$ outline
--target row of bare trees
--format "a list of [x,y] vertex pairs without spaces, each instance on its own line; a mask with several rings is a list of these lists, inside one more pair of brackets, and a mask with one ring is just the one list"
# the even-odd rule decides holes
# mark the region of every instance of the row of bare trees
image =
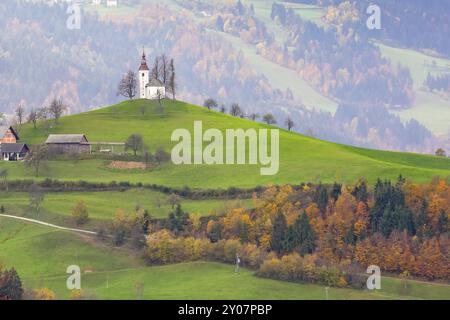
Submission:
[[[230,107],[229,113],[233,116],[243,118],[248,118],[253,121],[255,121],[261,117],[262,121],[269,125],[273,125],[277,123],[277,121],[274,115],[270,113],[267,113],[261,116],[259,114],[255,113],[246,114],[238,103],[233,103]],[[219,104],[212,98],[208,98],[204,101],[203,106],[209,110],[218,108]],[[285,120],[284,124],[288,128],[289,132],[295,125],[293,120],[289,115]],[[227,108],[222,104],[220,108],[220,112],[225,113]]]
[[39,120],[44,120],[53,119],[54,123],[57,124],[61,116],[68,110],[68,106],[64,104],[63,100],[55,97],[48,106],[44,106],[36,109],[34,108],[31,109],[27,115],[26,109],[23,105],[19,105],[15,110],[15,114],[18,124],[21,125],[26,122],[33,123],[35,129]]

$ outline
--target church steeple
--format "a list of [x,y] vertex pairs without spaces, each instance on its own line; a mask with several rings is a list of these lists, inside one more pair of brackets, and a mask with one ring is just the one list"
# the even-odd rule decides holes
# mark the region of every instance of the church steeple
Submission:
[[139,71],[148,70],[149,70],[148,66],[147,65],[145,51],[143,46],[143,48],[141,62],[141,64],[139,70]]

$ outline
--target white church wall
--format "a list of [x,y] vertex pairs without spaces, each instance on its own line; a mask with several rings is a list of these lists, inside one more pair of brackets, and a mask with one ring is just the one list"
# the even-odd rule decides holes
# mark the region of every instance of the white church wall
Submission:
[[161,97],[161,98],[165,98],[165,87],[147,87],[147,99],[158,99],[158,90],[159,90]]

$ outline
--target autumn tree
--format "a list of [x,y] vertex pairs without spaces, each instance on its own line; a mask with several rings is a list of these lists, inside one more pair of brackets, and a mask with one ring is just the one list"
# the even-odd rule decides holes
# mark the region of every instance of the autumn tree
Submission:
[[89,219],[89,215],[88,210],[84,202],[85,201],[80,200],[72,210],[72,216],[74,219],[76,224],[79,225],[83,225],[87,223]]
[[55,292],[48,288],[40,288],[34,290],[34,299],[39,300],[55,300],[56,297]]
[[123,77],[120,81],[118,87],[117,91],[117,95],[121,95],[131,100],[132,99],[136,96],[137,92],[138,81],[136,75],[133,71],[129,70]]

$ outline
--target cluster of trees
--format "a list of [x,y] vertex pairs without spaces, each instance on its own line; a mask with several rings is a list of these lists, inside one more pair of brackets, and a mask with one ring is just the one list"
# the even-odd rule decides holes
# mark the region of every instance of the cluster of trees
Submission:
[[[449,3],[436,0],[424,2],[420,0],[412,0],[407,3],[392,1],[382,3],[382,29],[373,32],[365,27],[365,20],[368,16],[366,12],[367,7],[374,3],[369,0],[362,0],[351,3],[351,5],[363,19],[354,20],[352,27],[357,28],[375,38],[386,41],[394,41],[399,43],[403,46],[421,50],[432,50],[448,56],[450,55],[450,46],[446,39],[449,29],[449,24],[448,26],[450,7]],[[296,2],[308,3],[326,7],[335,10],[341,7],[346,7],[350,6],[350,2],[346,0],[293,0]]]
[[[216,244],[233,240],[243,246],[237,254],[244,257],[243,247],[251,244],[263,255],[271,254],[270,259],[291,256],[285,259],[297,259],[295,255],[324,262],[341,270],[358,266],[363,269],[374,263],[389,272],[404,273],[431,279],[450,277],[449,261],[450,257],[448,238],[449,227],[450,186],[444,179],[436,179],[429,184],[421,185],[409,183],[400,177],[394,185],[388,181],[378,181],[372,189],[363,179],[354,186],[344,186],[338,183],[329,186],[321,185],[305,185],[295,189],[290,186],[270,187],[254,197],[255,209],[233,208],[224,215],[200,219],[189,216],[178,206],[170,218],[172,222],[160,224],[155,230],[166,229],[168,233],[163,236],[173,242],[173,246],[183,248],[183,239],[190,238],[199,242],[198,246],[211,246],[213,252]],[[178,256],[175,249],[169,258],[162,259],[160,263],[180,261],[186,258],[184,252]],[[266,275],[274,271],[280,262],[275,259],[267,265]],[[153,263],[161,258],[153,256],[155,252],[150,248],[149,258]],[[258,259],[259,264],[249,263],[249,265],[259,268],[265,259]],[[152,242],[147,242],[147,248],[160,240],[152,237]],[[332,283],[346,283],[340,277]],[[195,259],[203,257],[200,248]],[[294,277],[305,277],[302,270]],[[385,248],[385,253],[380,253],[380,247]],[[434,261],[431,265],[425,261]]]
[[0,265],[0,300],[20,300],[22,297],[24,292],[21,280],[17,272],[14,268],[10,269],[7,269]]
[[32,123],[36,130],[38,121],[41,121],[49,125],[48,120],[53,120],[53,124],[57,124],[61,116],[69,109],[62,99],[54,97],[51,101],[48,106],[44,106],[37,109],[31,108],[27,114],[27,111],[23,104],[19,104],[14,110],[16,123],[20,126],[24,123]]
[[[262,115],[254,112],[252,113],[248,113],[243,110],[239,104],[235,103],[230,105],[229,114],[235,117],[246,118],[255,121],[260,118],[265,124],[272,125],[277,124],[277,120],[273,114],[269,112]],[[212,98],[208,98],[203,102],[203,106],[209,110],[219,108],[218,102]],[[284,124],[288,128],[289,132],[295,125],[294,121],[291,116],[288,115],[285,120]],[[220,107],[220,112],[225,113],[227,109],[223,103]]]
[[[279,48],[273,45],[261,48],[261,53],[270,59],[275,59],[280,63],[296,69],[303,77],[308,82],[326,95],[336,97],[343,101],[383,103],[393,106],[409,107],[414,98],[412,80],[409,69],[399,66],[393,67],[390,62],[382,57],[378,48],[369,42],[366,35],[353,26],[355,18],[352,14],[338,16],[348,19],[334,28],[325,29],[312,22],[305,21],[291,8],[287,10],[283,4],[273,3],[271,17],[279,22],[290,31],[290,38],[285,46],[294,48],[292,54],[286,49]],[[277,52],[283,52],[283,57],[279,60]]]

